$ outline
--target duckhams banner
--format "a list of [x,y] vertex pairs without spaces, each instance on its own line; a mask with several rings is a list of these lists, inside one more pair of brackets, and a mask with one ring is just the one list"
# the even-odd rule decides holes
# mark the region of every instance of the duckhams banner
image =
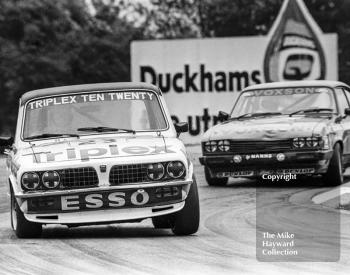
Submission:
[[267,36],[257,36],[225,38],[143,41],[134,41],[131,46],[132,72],[132,80],[151,83],[160,87],[164,94],[174,121],[188,121],[190,128],[189,134],[182,137],[188,143],[198,143],[201,135],[210,127],[218,122],[217,114],[219,110],[230,112],[239,93],[242,89],[250,85],[275,81],[306,80],[326,79],[333,80],[338,80],[337,43],[337,34],[323,34],[311,16],[301,0],[286,0],[283,4],[275,22]]

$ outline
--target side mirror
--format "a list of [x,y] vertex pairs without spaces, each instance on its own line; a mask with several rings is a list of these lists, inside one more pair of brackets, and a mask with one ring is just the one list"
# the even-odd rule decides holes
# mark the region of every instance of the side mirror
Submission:
[[0,137],[0,153],[4,153],[5,152],[9,150],[7,149],[10,149],[14,141],[14,138],[12,137]]
[[350,108],[345,108],[345,111],[344,112],[346,116],[350,115]]
[[229,119],[229,114],[225,112],[221,111],[219,111],[218,118],[221,122],[225,121]]
[[189,130],[189,126],[187,122],[180,122],[175,124],[174,124],[176,132],[177,132],[177,133],[179,137],[180,133],[188,132]]

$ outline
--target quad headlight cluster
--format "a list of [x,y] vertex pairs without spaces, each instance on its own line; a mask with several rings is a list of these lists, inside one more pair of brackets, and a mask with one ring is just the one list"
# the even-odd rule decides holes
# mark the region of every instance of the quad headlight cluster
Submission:
[[[59,171],[29,171],[22,174],[21,181],[21,185],[23,190],[27,191],[44,190],[50,190],[62,188],[62,184],[64,184],[64,177],[62,182]],[[181,179],[186,176],[186,168],[182,161],[171,161],[169,162],[164,162],[145,164],[143,168],[142,172],[137,172],[139,176],[145,177],[151,181]]]
[[42,173],[34,172],[27,172],[23,173],[21,180],[21,183],[24,190],[31,191],[38,189],[39,187],[43,187],[46,189],[54,189],[58,187],[60,183],[60,176],[58,172],[56,171],[47,171]]
[[313,137],[298,137],[293,139],[293,147],[302,149],[304,148],[306,149],[311,148],[309,149],[314,148],[329,149],[329,140],[328,136],[315,136]]
[[148,164],[147,167],[147,175],[150,180],[155,181],[165,178],[172,179],[178,179],[185,176],[186,172],[186,169],[184,165],[181,161],[171,161],[173,162],[163,163],[156,163]]
[[215,141],[209,141],[204,143],[204,150],[207,152],[211,153],[219,151],[220,152],[228,152],[230,149],[230,141],[228,140],[219,140]]

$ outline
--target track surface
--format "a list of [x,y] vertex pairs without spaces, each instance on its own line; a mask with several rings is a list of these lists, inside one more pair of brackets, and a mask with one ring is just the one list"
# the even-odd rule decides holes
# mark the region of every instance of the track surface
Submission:
[[[307,236],[325,233],[321,229],[307,226],[302,221],[298,226],[298,221],[312,220],[316,214],[325,218],[335,215],[334,211],[313,205],[310,201],[310,196],[327,189],[318,187],[311,188],[304,184],[278,186],[269,184],[258,185],[256,182],[240,180],[231,181],[228,187],[214,188],[206,185],[202,167],[198,165],[199,147],[189,147],[189,151],[194,162],[199,189],[201,208],[201,225],[197,235],[185,237],[174,237],[169,230],[153,230],[149,219],[137,224],[83,227],[69,229],[63,226],[53,226],[45,227],[42,239],[17,240],[10,227],[9,220],[9,200],[7,194],[4,160],[0,159],[0,274],[151,274],[231,274],[252,273],[275,274],[307,274],[311,273],[322,274],[344,273],[350,270],[350,215],[342,214],[341,235],[341,259],[337,262],[259,262],[256,258],[256,188],[260,194],[267,196],[265,208],[270,212],[265,224],[271,232],[278,227],[289,228],[297,228]],[[308,251],[312,254],[318,251]]]

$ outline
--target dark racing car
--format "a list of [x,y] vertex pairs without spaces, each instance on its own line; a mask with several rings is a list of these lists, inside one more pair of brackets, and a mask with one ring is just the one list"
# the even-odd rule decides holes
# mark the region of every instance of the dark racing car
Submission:
[[262,84],[248,87],[242,91],[230,114],[220,112],[219,116],[222,122],[208,130],[202,138],[202,147],[203,157],[199,157],[201,163],[205,168],[205,176],[208,184],[214,186],[225,185],[230,177],[245,177],[271,179],[271,175],[280,175],[280,178],[301,175],[321,175],[327,185],[339,185],[343,183],[343,173],[346,167],[350,166],[350,87],[344,83],[332,81],[299,81],[297,82],[290,82]]

